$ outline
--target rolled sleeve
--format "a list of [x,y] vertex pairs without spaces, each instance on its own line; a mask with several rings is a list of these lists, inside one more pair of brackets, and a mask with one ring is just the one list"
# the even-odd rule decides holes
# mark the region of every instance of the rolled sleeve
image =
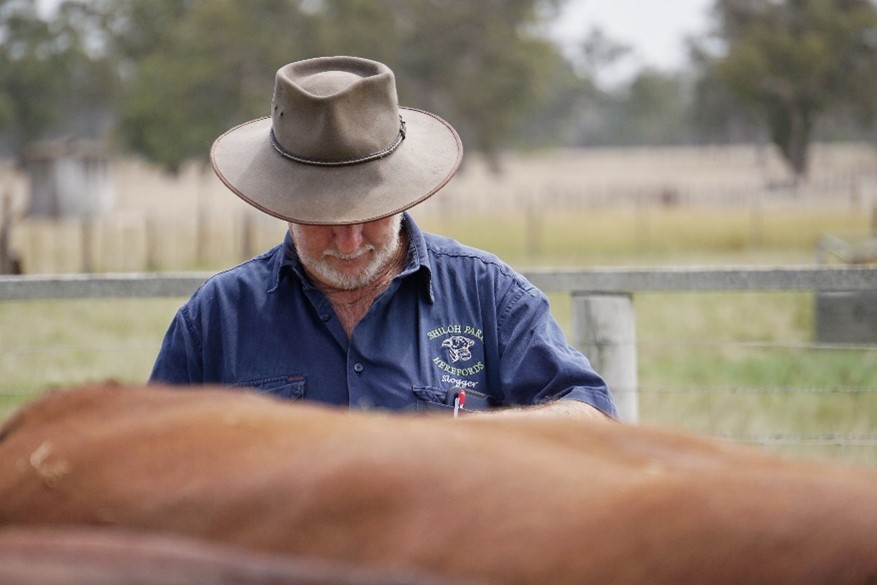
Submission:
[[571,346],[550,311],[550,306],[544,294],[527,282],[510,295],[507,308],[501,321],[502,363],[501,371],[502,381],[508,403],[525,405],[546,403],[555,400],[575,400],[587,403],[608,415],[617,418],[617,410],[606,382],[592,367],[586,356]]

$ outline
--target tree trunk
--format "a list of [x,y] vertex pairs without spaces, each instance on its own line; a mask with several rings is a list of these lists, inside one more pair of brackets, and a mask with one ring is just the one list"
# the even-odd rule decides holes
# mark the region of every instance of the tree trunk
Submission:
[[806,179],[809,171],[809,151],[815,115],[811,107],[790,101],[785,101],[768,114],[770,119],[773,141],[780,150],[788,166],[795,176],[795,181]]

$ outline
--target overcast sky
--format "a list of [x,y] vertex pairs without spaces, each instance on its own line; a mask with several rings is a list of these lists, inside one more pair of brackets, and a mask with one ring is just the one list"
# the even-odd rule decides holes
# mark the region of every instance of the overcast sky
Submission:
[[715,0],[568,0],[568,4],[556,29],[559,38],[569,41],[583,39],[592,28],[601,28],[608,38],[632,48],[634,52],[630,60],[629,66],[650,66],[663,70],[678,70],[686,64],[685,37],[704,34],[708,27],[708,12]]

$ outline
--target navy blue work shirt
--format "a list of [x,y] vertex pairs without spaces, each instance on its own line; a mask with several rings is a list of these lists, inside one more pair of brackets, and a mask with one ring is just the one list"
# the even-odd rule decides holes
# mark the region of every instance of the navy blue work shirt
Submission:
[[523,277],[493,255],[440,236],[423,233],[406,212],[403,222],[410,243],[405,267],[371,306],[348,338],[327,297],[305,275],[289,235],[276,248],[207,280],[178,311],[166,334],[151,375],[151,381],[174,384],[217,384],[255,388],[278,396],[362,408],[406,410],[452,409],[449,391],[467,390],[467,407],[534,405],[561,398],[583,401],[614,417],[618,415],[606,384],[592,368],[585,356],[571,347],[550,312],[546,296]]

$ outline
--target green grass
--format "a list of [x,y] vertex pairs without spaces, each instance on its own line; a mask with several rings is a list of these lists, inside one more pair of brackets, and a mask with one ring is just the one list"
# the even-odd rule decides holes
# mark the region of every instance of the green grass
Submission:
[[102,381],[144,382],[148,376],[164,332],[182,299],[136,299],[102,300],[22,301],[0,303],[0,417],[4,416],[21,401],[52,388]]
[[[877,347],[842,349],[812,345],[814,300],[810,293],[645,293],[635,295],[641,421],[718,435],[757,437],[772,435],[872,435],[877,433]],[[418,218],[423,227],[496,252],[517,267],[668,264],[734,264],[812,262],[819,237],[826,232],[846,233],[867,230],[865,214],[839,211],[800,212],[785,210],[764,214],[755,225],[749,213],[671,210],[652,210],[648,217],[612,211],[545,215],[529,233],[523,216]],[[0,302],[0,419],[20,402],[52,388],[109,380],[138,383],[145,381],[165,330],[182,299]],[[828,443],[770,447],[785,453],[830,458],[877,466],[877,446],[839,446]],[[568,295],[551,294],[552,308],[563,327],[569,327],[570,304]]]
[[[877,348],[842,348],[812,344],[812,295],[797,293],[721,293],[640,295],[635,298],[638,328],[640,385],[646,390],[642,397],[643,420],[724,434],[870,432],[877,429],[877,352]],[[692,389],[707,390],[695,394]]]

